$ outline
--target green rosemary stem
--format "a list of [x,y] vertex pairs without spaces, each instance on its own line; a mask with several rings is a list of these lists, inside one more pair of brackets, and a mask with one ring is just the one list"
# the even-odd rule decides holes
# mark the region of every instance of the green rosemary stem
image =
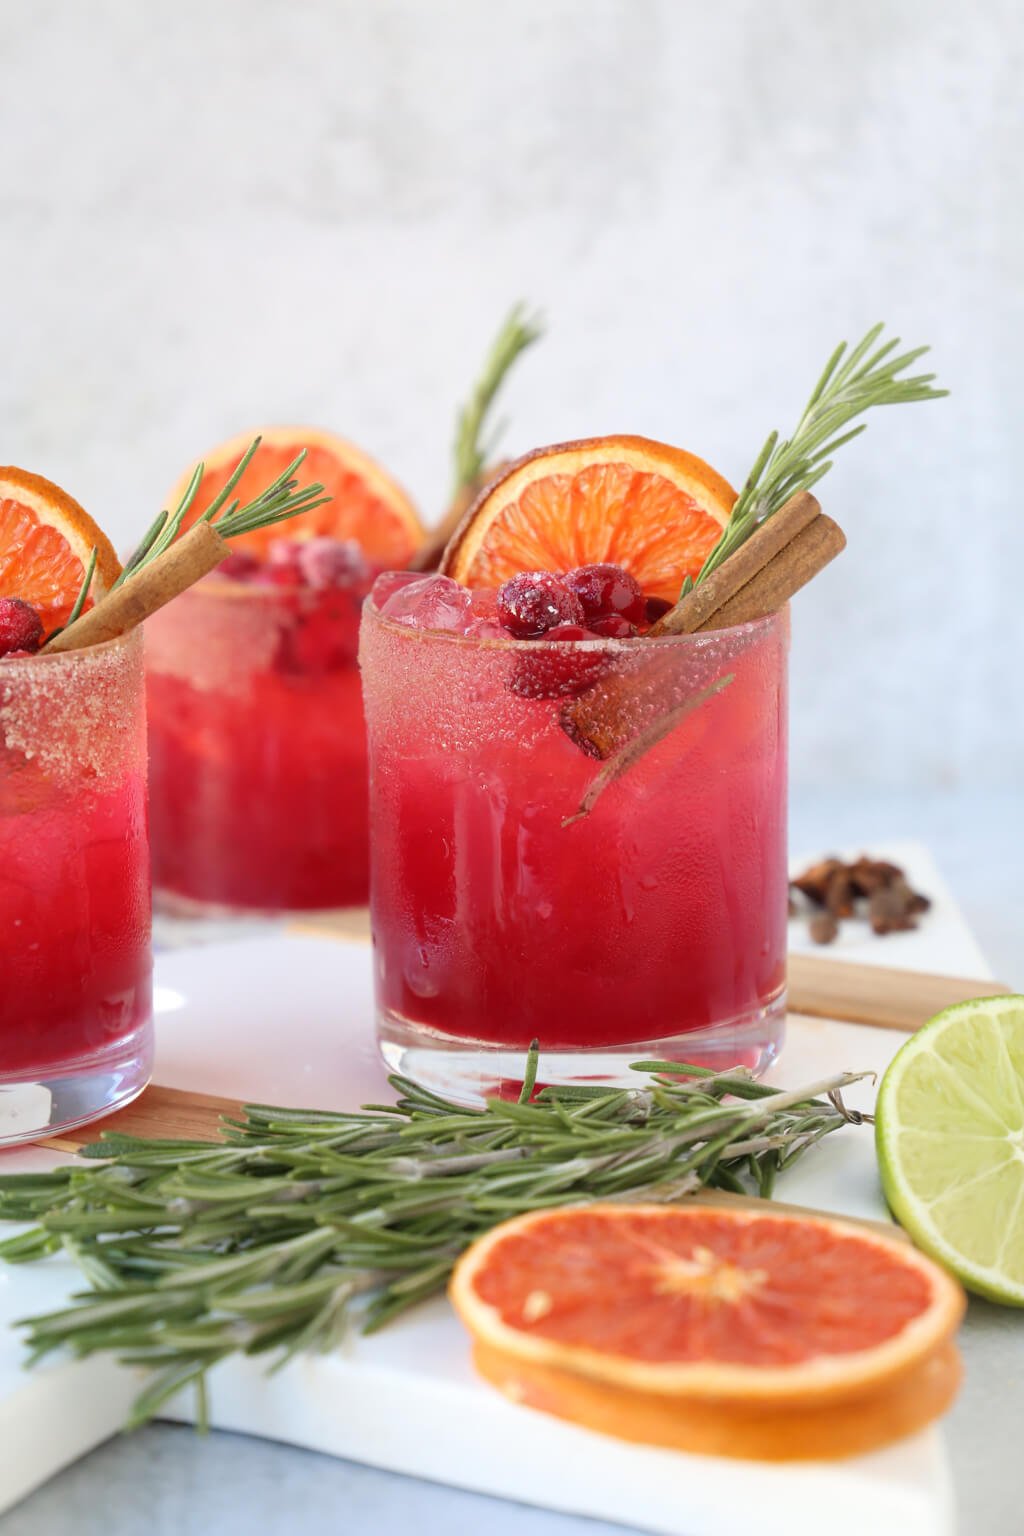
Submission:
[[40,1174],[0,1176],[0,1218],[34,1225],[0,1244],[0,1258],[23,1264],[61,1251],[79,1266],[90,1288],[64,1308],[23,1321],[32,1360],[62,1349],[83,1357],[100,1351],[151,1369],[152,1378],[134,1407],[131,1423],[142,1423],[185,1384],[201,1385],[209,1368],[234,1353],[274,1353],[275,1368],[300,1350],[332,1348],[356,1316],[371,1331],[443,1287],[459,1254],[493,1224],[524,1211],[598,1200],[676,1200],[704,1185],[770,1194],[777,1173],[825,1135],[859,1118],[842,1106],[841,1090],[859,1075],[843,1074],[790,1093],[766,1087],[741,1070],[721,1074],[669,1063],[643,1062],[636,1088],[573,1087],[535,1091],[539,1053],[532,1047],[519,1101],[492,1100],[482,1109],[465,1108],[398,1076],[391,1078],[397,1101],[351,1113],[250,1106],[224,1123],[223,1142],[139,1139],[114,1133],[85,1149],[82,1161]]
[[50,633],[48,639],[53,639],[65,629],[69,628],[80,616],[86,603],[93,578],[97,561],[97,550],[95,546],[91,549],[90,557],[86,567],[82,583],[65,625],[60,626]]
[[544,333],[541,317],[528,315],[523,304],[519,303],[512,308],[492,344],[480,376],[469,399],[458,414],[453,456],[454,468],[453,500],[477,482],[485,469],[493,460],[505,423],[496,424],[485,439],[485,426],[500,387],[516,359]]
[[[244,504],[230,497],[260,445],[261,439],[258,435],[245,451],[223,487],[197,521],[211,522],[223,538],[231,538],[308,512],[330,500],[322,484],[316,483],[300,488],[295,475],[307,455],[303,449],[280,475],[252,500]],[[202,483],[206,466],[200,462],[196,467],[174,512],[164,511],[159,514],[128,561],[114,586],[118,587],[162,555],[178,537]]]
[[846,430],[850,422],[876,406],[924,401],[945,396],[948,391],[931,387],[936,375],[929,373],[906,377],[906,370],[930,349],[922,346],[893,357],[900,343],[896,337],[876,347],[885,326],[879,322],[849,353],[845,342],[835,348],[790,438],[781,440],[777,432],[771,433],[752,467],[719,540],[709,554],[696,580],[704,581],[765,520],[781,508],[797,492],[810,489],[832,468],[832,454],[866,429],[866,423]]

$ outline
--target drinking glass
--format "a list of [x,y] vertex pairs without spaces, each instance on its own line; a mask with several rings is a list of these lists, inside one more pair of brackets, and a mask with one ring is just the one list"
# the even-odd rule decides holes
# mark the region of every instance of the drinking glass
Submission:
[[371,576],[331,589],[242,583],[214,574],[176,599],[147,622],[147,675],[154,886],[159,906],[184,915],[325,909],[366,903],[368,890],[367,763],[357,659],[359,613]]
[[[777,1054],[783,1038],[787,909],[786,826],[787,614],[700,635],[570,643],[472,637],[418,629],[382,617],[371,600],[364,610],[361,657],[370,753],[373,935],[378,1039],[387,1065],[456,1098],[515,1090],[531,1040],[539,1040],[543,1082],[628,1082],[630,1062],[656,1057],[722,1069],[743,1064],[760,1073]],[[616,747],[604,763],[581,749],[570,711],[590,701],[611,715]]]
[[133,1099],[148,1082],[152,1064],[149,850],[146,813],[146,754],[142,636],[137,630],[122,639],[72,652],[0,659],[0,1143],[16,1143],[89,1121]]

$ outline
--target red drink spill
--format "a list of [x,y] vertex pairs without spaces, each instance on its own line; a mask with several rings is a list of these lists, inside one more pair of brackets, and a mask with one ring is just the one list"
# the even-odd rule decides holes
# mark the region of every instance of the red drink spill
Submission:
[[245,584],[214,576],[181,596],[147,622],[147,679],[150,749],[150,795],[155,887],[164,904],[177,909],[279,910],[327,908],[366,903],[368,892],[367,764],[365,731],[356,657],[360,608],[370,577],[325,590]]
[[[544,1081],[626,1080],[629,1061],[656,1056],[722,1068],[742,1063],[760,1071],[776,1055],[782,1038],[786,939],[786,615],[700,636],[560,644],[428,631],[386,619],[367,604],[361,651],[371,759],[372,902],[379,1037],[386,1060],[412,1076],[460,1095],[475,1095],[521,1076],[525,1049],[537,1037]],[[566,699],[614,672],[630,674],[628,735],[697,698],[676,727],[605,788],[588,815],[567,825],[603,768],[562,729]]]
[[141,633],[125,640],[63,655],[0,659],[0,1142],[13,1142],[98,1116],[135,1096],[147,1082],[152,1060],[150,917]]

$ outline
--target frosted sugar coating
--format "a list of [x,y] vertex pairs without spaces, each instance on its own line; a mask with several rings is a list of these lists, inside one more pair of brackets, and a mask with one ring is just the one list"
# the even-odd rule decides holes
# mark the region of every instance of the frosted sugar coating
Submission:
[[[784,984],[786,920],[785,723],[787,624],[785,616],[699,636],[551,643],[442,635],[390,622],[368,606],[364,611],[361,651],[371,773],[372,903],[378,1006],[388,1028],[422,1030],[519,1049],[536,1037],[547,1050],[596,1049],[665,1039],[714,1026],[727,1031],[775,1006]],[[650,725],[669,720],[583,810],[607,764],[595,760],[563,726],[580,675],[586,680],[582,703],[607,690],[623,744]],[[560,692],[544,694],[545,666]],[[533,675],[540,683],[531,697],[523,691]]]
[[145,726],[142,634],[137,629],[126,637],[97,646],[58,654],[0,660],[0,778],[6,778],[32,763],[50,782],[100,789],[130,773],[145,772]]
[[579,657],[581,664],[594,665],[593,696],[600,699],[604,676],[620,685],[628,679],[627,702],[621,709],[624,736],[634,735],[656,717],[682,704],[729,672],[742,657],[746,666],[775,671],[788,644],[788,617],[784,614],[750,624],[703,634],[631,640],[592,640],[570,643],[482,639],[424,630],[389,622],[367,603],[363,614],[360,655],[368,727],[388,740],[389,748],[420,756],[434,751],[471,752],[481,743],[507,742],[526,751],[559,730],[559,715],[566,698],[525,698],[512,684],[524,667],[543,666],[545,657]]
[[202,692],[248,691],[254,674],[267,669],[271,664],[289,616],[284,596],[279,589],[246,585],[215,577],[187,590],[146,622],[147,666],[152,673],[175,677]]

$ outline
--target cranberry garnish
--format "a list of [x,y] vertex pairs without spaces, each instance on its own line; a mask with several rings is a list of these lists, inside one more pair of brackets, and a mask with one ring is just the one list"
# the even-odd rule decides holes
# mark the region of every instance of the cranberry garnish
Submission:
[[620,613],[613,613],[589,620],[590,628],[593,633],[603,638],[623,639],[633,637],[636,633],[636,627]]
[[299,559],[300,545],[298,541],[280,538],[270,543],[265,564],[261,566],[258,578],[261,583],[291,587],[300,587],[306,585]]
[[33,654],[39,650],[43,637],[43,622],[37,610],[29,604],[17,598],[0,596],[0,656],[16,653]]
[[512,692],[521,697],[535,699],[553,699],[577,695],[603,675],[610,665],[607,654],[597,649],[581,650],[577,648],[579,642],[596,639],[594,633],[578,624],[562,624],[554,627],[545,634],[535,651],[531,646],[518,656],[509,687]]
[[646,615],[646,605],[643,592],[635,578],[620,566],[612,563],[594,563],[570,571],[563,579],[566,586],[577,595],[582,605],[587,622],[611,615],[620,615],[633,625],[644,622]]
[[318,590],[350,585],[369,576],[369,568],[362,551],[354,540],[339,540],[326,536],[317,536],[298,544],[297,563],[306,585]]
[[260,570],[260,562],[255,556],[245,550],[232,550],[221,562],[217,569],[219,574],[234,580],[245,581],[253,579]]
[[538,638],[557,626],[565,624],[582,625],[584,618],[583,608],[579,599],[558,576],[541,571],[519,573],[506,581],[498,591],[497,608],[499,622],[515,637],[521,639]]

